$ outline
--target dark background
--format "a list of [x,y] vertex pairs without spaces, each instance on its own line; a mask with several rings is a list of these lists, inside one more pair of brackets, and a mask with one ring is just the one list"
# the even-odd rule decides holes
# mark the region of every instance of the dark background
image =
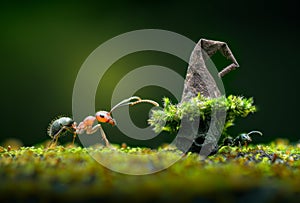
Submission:
[[[0,45],[1,73],[0,86],[1,98],[0,102],[1,118],[0,143],[9,138],[18,138],[26,145],[31,145],[42,142],[48,138],[46,132],[48,124],[54,117],[61,114],[72,116],[72,91],[76,76],[82,64],[89,54],[102,43],[117,35],[130,31],[149,28],[169,30],[185,36],[196,42],[201,38],[213,39],[227,42],[240,65],[240,69],[225,77],[223,81],[227,94],[237,94],[255,98],[255,104],[259,107],[259,112],[245,119],[240,119],[230,131],[234,135],[244,131],[259,130],[263,132],[265,136],[256,138],[255,142],[269,142],[278,137],[287,138],[293,141],[298,141],[300,137],[297,126],[299,121],[298,116],[300,112],[298,103],[299,45],[299,23],[296,19],[297,5],[287,1],[259,1],[255,3],[251,1],[220,2],[166,1],[153,1],[146,3],[139,1],[124,1],[105,3],[90,1],[75,1],[71,3],[60,1],[43,2],[35,1],[18,2],[12,1],[6,3],[2,1],[0,5]],[[122,70],[119,76],[107,76],[99,85],[96,101],[96,109],[109,109],[111,92],[118,79],[129,70],[143,65],[154,64],[160,64],[177,70],[180,74],[185,75],[187,65],[174,57],[162,53],[148,52],[126,57],[118,61],[113,65],[112,70]],[[170,96],[169,92],[148,87],[138,92],[142,96],[148,97],[160,101],[164,95]],[[104,126],[107,135],[112,142],[126,142],[126,138],[118,138],[116,129],[109,126]],[[135,118],[138,125],[146,125],[147,114],[135,114],[141,107],[137,107],[133,112]],[[227,62],[216,56],[215,61],[218,67],[222,67]]]

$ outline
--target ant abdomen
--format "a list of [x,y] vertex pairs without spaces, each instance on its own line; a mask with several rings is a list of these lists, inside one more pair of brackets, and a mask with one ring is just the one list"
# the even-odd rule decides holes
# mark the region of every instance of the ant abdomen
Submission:
[[72,118],[66,117],[61,117],[57,119],[52,121],[49,126],[48,130],[48,134],[51,138],[55,138],[59,133],[61,135],[68,131],[73,132],[75,132],[75,130],[73,126],[74,124],[74,120]]

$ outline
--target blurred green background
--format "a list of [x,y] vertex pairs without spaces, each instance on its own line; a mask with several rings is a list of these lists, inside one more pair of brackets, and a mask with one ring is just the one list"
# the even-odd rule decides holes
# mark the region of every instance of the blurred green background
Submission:
[[[158,1],[145,2],[139,1],[113,1],[106,3],[95,1],[29,1],[23,2],[12,1],[0,3],[0,43],[1,75],[0,84],[1,98],[0,102],[1,112],[1,120],[0,143],[9,138],[19,138],[26,145],[32,145],[48,139],[46,132],[49,122],[58,115],[72,115],[72,91],[76,76],[82,64],[92,51],[105,41],[124,32],[149,28],[169,30],[185,36],[196,42],[201,38],[213,39],[227,42],[240,65],[240,69],[231,73],[223,79],[227,94],[236,94],[254,98],[259,112],[245,119],[240,119],[230,131],[234,135],[256,129],[264,133],[264,137],[257,137],[254,142],[268,142],[278,137],[284,137],[297,142],[300,138],[297,126],[299,121],[298,116],[300,112],[298,105],[299,46],[299,23],[296,19],[297,8],[295,3],[284,1],[263,1],[253,2],[234,1],[230,3],[206,1],[173,1],[167,0],[162,2]],[[132,54],[116,62],[107,73],[105,79],[100,82],[96,98],[97,110],[110,108],[110,98],[114,86],[125,72],[144,65],[157,64],[171,68],[184,76],[187,66],[183,61],[167,54],[152,52]],[[163,96],[171,96],[168,91],[151,87],[141,89],[137,94],[160,101]],[[150,106],[140,106],[131,110],[135,121],[140,126],[146,126],[147,114],[137,112]],[[119,135],[117,129],[109,126],[104,126],[107,135],[112,142],[120,142],[127,141],[126,137]],[[217,55],[214,59],[219,69],[228,63]],[[159,141],[148,141],[153,144]]]

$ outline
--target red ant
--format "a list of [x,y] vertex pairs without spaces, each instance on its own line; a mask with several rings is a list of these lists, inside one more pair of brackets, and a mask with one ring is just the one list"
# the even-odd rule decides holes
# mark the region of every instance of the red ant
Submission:
[[[49,145],[49,148],[54,142],[56,146],[59,137],[68,131],[73,133],[73,138],[72,145],[74,143],[76,136],[84,133],[89,134],[93,134],[99,129],[103,140],[104,140],[107,146],[109,146],[109,141],[108,141],[100,123],[108,123],[112,125],[112,126],[116,125],[116,121],[111,117],[111,112],[118,108],[126,105],[131,106],[144,102],[152,104],[155,106],[160,106],[157,102],[151,100],[145,99],[135,96],[129,98],[122,101],[114,106],[109,112],[105,111],[100,111],[96,112],[95,116],[88,116],[81,122],[77,126],[77,124],[72,118],[66,117],[62,117],[55,120],[49,125],[48,133],[52,140]],[[96,121],[100,122],[97,125],[93,126]]]

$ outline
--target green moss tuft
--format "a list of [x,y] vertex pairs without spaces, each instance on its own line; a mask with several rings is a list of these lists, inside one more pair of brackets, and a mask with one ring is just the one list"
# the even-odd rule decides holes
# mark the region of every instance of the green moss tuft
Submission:
[[155,132],[167,131],[171,133],[176,133],[180,128],[180,123],[183,117],[187,116],[191,121],[200,116],[201,121],[205,123],[209,121],[212,110],[226,110],[226,117],[225,124],[223,130],[223,135],[225,135],[228,128],[234,125],[235,120],[239,117],[245,117],[252,113],[256,112],[256,108],[253,104],[253,98],[246,98],[239,96],[230,95],[226,98],[223,97],[211,99],[198,95],[197,97],[193,98],[188,102],[184,102],[180,104],[172,104],[169,98],[163,98],[164,105],[162,110],[153,110],[150,118],[148,122],[153,128]]

